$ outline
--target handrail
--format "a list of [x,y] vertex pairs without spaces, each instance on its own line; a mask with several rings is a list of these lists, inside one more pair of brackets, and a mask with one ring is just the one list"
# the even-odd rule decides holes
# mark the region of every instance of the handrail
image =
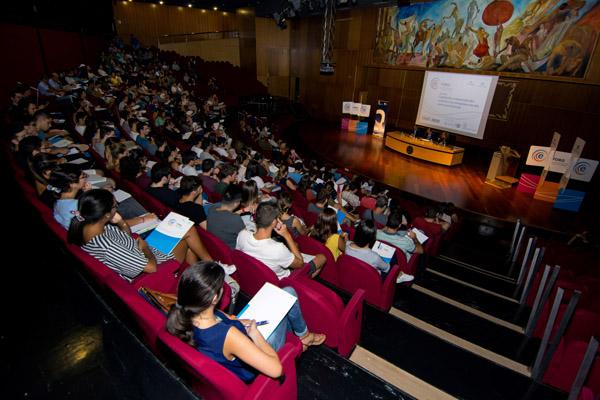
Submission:
[[197,41],[210,40],[232,38],[240,38],[240,31],[207,31],[205,32],[196,32],[176,34],[166,34],[158,36],[158,45],[164,44]]

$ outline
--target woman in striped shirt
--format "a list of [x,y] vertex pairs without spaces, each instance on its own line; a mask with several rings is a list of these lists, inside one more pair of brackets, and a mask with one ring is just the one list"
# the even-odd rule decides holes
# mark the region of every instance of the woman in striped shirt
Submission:
[[158,265],[168,260],[175,259],[181,263],[185,261],[192,264],[199,260],[207,261],[212,259],[201,241],[196,230],[193,226],[169,255],[151,247],[140,237],[134,238],[126,221],[116,212],[117,204],[112,193],[102,189],[94,189],[84,193],[80,198],[78,204],[78,209],[69,227],[68,238],[70,243],[74,243],[129,281],[143,272],[150,273],[156,272]]

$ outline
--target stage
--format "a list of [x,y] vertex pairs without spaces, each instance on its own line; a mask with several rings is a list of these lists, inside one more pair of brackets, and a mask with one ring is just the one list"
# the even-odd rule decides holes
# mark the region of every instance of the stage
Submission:
[[599,222],[598,213],[586,212],[586,201],[580,213],[574,213],[553,209],[551,203],[535,200],[531,197],[517,191],[515,187],[503,190],[491,186],[484,183],[492,151],[469,148],[465,151],[463,164],[451,167],[443,166],[411,158],[386,148],[383,139],[372,136],[339,131],[339,126],[328,125],[314,120],[298,124],[285,136],[292,146],[299,148],[300,152],[373,179],[397,189],[436,201],[448,201],[465,210],[502,220],[514,222],[519,218],[527,225],[555,231],[568,232],[580,232],[594,226]]

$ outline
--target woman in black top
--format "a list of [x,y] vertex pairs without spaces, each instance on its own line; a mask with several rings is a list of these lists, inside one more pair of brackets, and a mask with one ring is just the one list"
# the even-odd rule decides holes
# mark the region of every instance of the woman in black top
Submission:
[[195,176],[183,176],[178,191],[180,195],[179,203],[177,205],[175,209],[178,213],[187,217],[197,225],[199,225],[206,230],[206,216],[203,205],[201,180]]

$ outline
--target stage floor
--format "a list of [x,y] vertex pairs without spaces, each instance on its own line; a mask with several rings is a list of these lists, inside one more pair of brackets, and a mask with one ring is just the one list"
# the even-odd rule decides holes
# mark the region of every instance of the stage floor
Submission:
[[516,186],[510,189],[499,189],[484,183],[491,154],[477,154],[477,149],[466,149],[463,164],[452,167],[442,166],[408,157],[384,147],[383,139],[371,136],[339,131],[339,128],[319,122],[311,121],[299,124],[297,134],[287,135],[290,143],[318,159],[328,161],[339,167],[343,167],[395,188],[436,201],[449,201],[461,208],[477,213],[507,221],[515,221],[519,218],[527,225],[563,232],[579,232],[597,224],[600,219],[596,213],[575,213],[553,209],[552,204],[537,200],[516,190]]

